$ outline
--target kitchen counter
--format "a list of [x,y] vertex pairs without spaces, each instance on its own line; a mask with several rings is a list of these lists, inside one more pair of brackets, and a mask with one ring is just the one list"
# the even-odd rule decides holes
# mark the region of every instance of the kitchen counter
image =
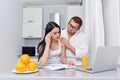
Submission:
[[35,73],[23,74],[19,74],[13,73],[10,71],[6,73],[1,73],[0,76],[0,80],[62,80],[60,79],[65,80],[120,80],[120,73],[119,73],[115,70],[114,70],[103,72],[91,74],[89,73],[83,72],[73,69],[64,70],[54,71],[43,69],[39,69],[39,71]]

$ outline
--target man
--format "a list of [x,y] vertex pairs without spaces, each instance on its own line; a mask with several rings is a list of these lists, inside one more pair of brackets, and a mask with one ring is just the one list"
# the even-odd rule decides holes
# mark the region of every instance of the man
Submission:
[[61,35],[61,39],[60,39],[63,44],[65,45],[66,49],[66,56],[68,60],[71,59],[69,60],[73,60],[74,63],[78,65],[81,64],[78,60],[77,62],[76,59],[80,59],[81,56],[86,54],[88,51],[88,43],[86,35],[80,30],[82,25],[82,21],[79,17],[75,16],[71,18],[68,24],[68,25],[67,29],[63,30]]

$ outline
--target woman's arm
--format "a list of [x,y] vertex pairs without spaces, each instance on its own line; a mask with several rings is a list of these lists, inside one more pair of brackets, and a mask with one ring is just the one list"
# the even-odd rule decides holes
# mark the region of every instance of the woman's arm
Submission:
[[49,54],[50,45],[51,39],[51,32],[50,32],[46,35],[45,40],[46,43],[45,48],[43,54],[40,59],[41,60],[39,60],[42,66],[45,66],[48,60]]
[[49,54],[49,48],[50,44],[46,44],[45,49],[42,56],[41,56],[40,60],[39,60],[42,66],[45,66],[48,60]]
[[74,65],[74,62],[70,60],[68,61],[66,58],[66,48],[62,43],[61,50],[61,61],[63,64]]
[[64,45],[62,43],[61,48],[61,62],[65,64],[67,64],[66,53],[66,49]]

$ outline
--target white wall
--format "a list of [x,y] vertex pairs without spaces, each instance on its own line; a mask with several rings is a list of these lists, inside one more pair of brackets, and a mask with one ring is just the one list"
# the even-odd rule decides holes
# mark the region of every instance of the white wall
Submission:
[[84,6],[76,5],[71,5],[67,6],[67,21],[68,23],[70,19],[74,16],[79,16],[83,21],[84,19],[84,12],[83,8],[84,10]]
[[84,6],[76,5],[71,5],[67,6],[67,22],[69,22],[69,21],[72,17],[77,16],[81,18],[83,22],[83,24],[81,28],[82,32],[84,29],[84,15],[85,17],[84,13],[85,15],[84,10]]
[[7,72],[8,70],[12,70],[14,68],[15,62],[16,62],[18,53],[22,52],[21,51],[21,47],[23,43],[22,42],[22,36],[21,38],[22,34],[22,7],[21,3],[17,0],[0,0],[0,73],[3,72]]

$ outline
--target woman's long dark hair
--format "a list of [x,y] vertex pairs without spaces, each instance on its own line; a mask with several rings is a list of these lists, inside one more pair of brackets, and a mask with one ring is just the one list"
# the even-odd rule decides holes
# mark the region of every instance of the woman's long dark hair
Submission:
[[[42,55],[43,55],[46,44],[45,39],[46,35],[56,27],[59,28],[59,32],[61,33],[61,31],[60,27],[57,23],[53,22],[49,22],[46,26],[45,30],[45,34],[42,41],[38,44],[37,50],[39,54],[38,58],[38,62]],[[39,47],[41,47],[40,51],[39,48]]]

